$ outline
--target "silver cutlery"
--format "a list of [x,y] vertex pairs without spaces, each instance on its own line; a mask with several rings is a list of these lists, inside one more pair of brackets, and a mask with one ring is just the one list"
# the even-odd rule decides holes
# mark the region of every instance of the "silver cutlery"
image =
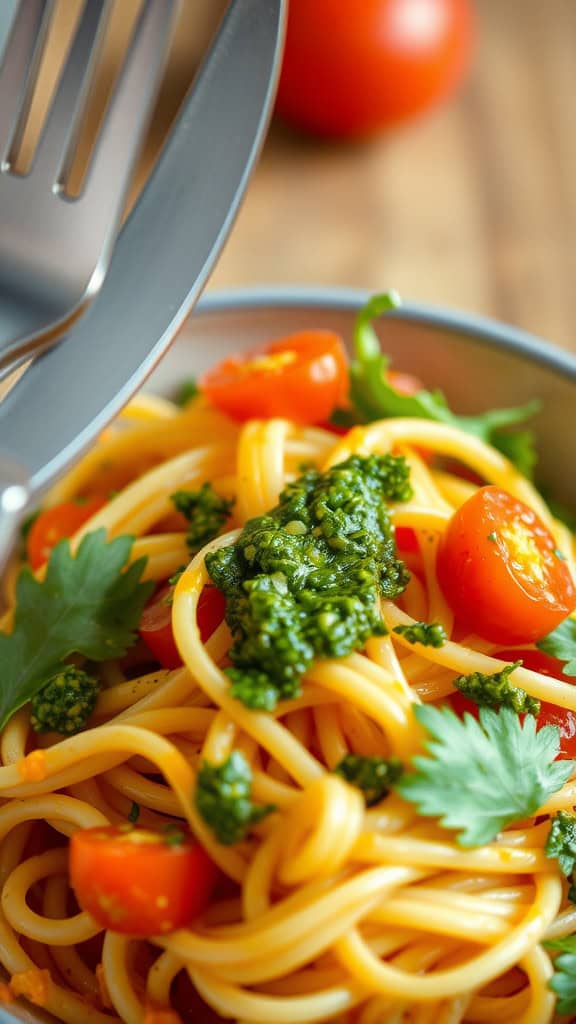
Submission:
[[154,172],[119,237],[101,293],[84,316],[61,343],[35,360],[0,404],[0,552],[3,562],[15,539],[24,511],[84,450],[141,385],[169,345],[197,299],[223,245],[247,185],[263,139],[274,96],[286,0],[233,0],[193,89],[185,101]]
[[[136,28],[94,148],[82,191],[78,197],[67,195],[66,186],[113,0],[86,0],[31,166],[25,176],[15,172],[14,162],[24,131],[53,10],[53,0],[19,0],[0,69],[0,378],[22,361],[59,338],[68,324],[94,299],[104,279],[136,162],[143,142],[166,57],[176,5],[175,0],[145,0]],[[10,4],[0,9],[0,21],[8,19]]]

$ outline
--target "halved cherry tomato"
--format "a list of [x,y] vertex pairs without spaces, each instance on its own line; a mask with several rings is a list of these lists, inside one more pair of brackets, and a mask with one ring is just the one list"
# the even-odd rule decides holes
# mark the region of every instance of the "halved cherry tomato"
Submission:
[[214,586],[208,585],[203,590],[198,601],[197,612],[197,620],[202,643],[205,643],[220,624],[224,618],[226,607],[226,600],[223,592]]
[[449,604],[463,623],[486,639],[505,644],[531,643],[547,635],[576,608],[576,589],[568,565],[558,554],[552,535],[533,510],[497,486],[487,486],[480,489],[456,511],[447,528],[439,549],[437,565],[440,584]]
[[[576,758],[576,713],[572,710],[560,707],[548,702],[542,701],[537,721],[539,726],[553,725],[558,727],[560,734],[560,758]],[[543,652],[531,649],[506,650],[494,652],[494,657],[510,662],[522,661],[523,667],[566,682],[568,678],[562,672],[563,662]],[[458,691],[449,696],[450,703],[456,713],[461,717],[466,711],[478,718],[478,706]]]
[[47,509],[41,513],[31,526],[27,541],[27,550],[28,560],[33,570],[40,568],[49,557],[52,550],[60,540],[70,537],[107,503],[107,499],[103,496],[98,495],[90,498],[85,501],[67,501]]
[[[173,669],[182,665],[182,660],[175,641],[172,626],[172,608],[171,599],[174,588],[167,584],[155,593],[144,609],[139,628],[140,637],[157,660],[164,668]],[[206,586],[200,596],[197,609],[197,617],[202,643],[206,642],[223,619],[225,611],[225,596],[219,589],[213,586]]]
[[272,342],[260,349],[230,357],[200,377],[199,386],[212,404],[240,422],[252,418],[284,417],[308,425],[328,420],[335,408],[345,400],[348,390],[348,364],[343,342],[337,334],[324,330],[307,330]]
[[186,925],[208,906],[217,876],[217,869],[203,848],[191,835],[176,827],[161,833],[125,825],[79,830],[72,835],[70,847],[70,879],[80,907],[88,912],[102,927],[125,934],[148,937],[167,933]]

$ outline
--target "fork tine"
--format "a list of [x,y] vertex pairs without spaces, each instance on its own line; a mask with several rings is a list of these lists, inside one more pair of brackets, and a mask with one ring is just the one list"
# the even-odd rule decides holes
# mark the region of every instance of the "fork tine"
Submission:
[[109,180],[129,180],[143,141],[145,132],[153,112],[152,103],[165,64],[173,21],[177,7],[177,0],[144,0],[143,8],[108,109],[85,182],[85,193],[92,195],[105,189],[109,191]]
[[56,92],[50,107],[33,162],[31,174],[55,181],[66,150],[74,143],[92,81],[92,76],[99,52],[113,0],[85,0],[84,7]]
[[0,65],[0,94],[2,101],[0,108],[0,168],[4,168],[16,140],[18,123],[25,119],[31,98],[36,75],[53,9],[53,0],[21,0],[16,13]]

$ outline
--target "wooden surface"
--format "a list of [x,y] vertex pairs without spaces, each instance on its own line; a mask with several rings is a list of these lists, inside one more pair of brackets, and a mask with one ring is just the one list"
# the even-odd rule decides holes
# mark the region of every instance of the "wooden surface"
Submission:
[[332,146],[299,138],[279,125],[274,126],[233,235],[211,281],[210,288],[267,283],[295,283],[360,286],[372,289],[397,288],[405,298],[442,304],[499,317],[576,350],[576,0],[477,0],[479,38],[473,71],[457,99],[390,137],[359,146]]
[[[487,314],[512,322],[576,351],[576,0],[473,0],[477,11],[478,41],[472,73],[456,97],[442,108],[384,138],[363,145],[331,145],[299,137],[281,124],[274,124],[232,236],[211,281],[210,288],[280,283],[356,286],[376,290],[394,287],[405,297]],[[199,53],[218,20],[227,0],[185,0],[145,163],[147,168],[193,74]],[[80,0],[59,0],[54,37],[66,42],[80,7]],[[119,0],[115,14],[118,27],[128,28],[141,0]],[[108,90],[119,55],[111,53],[104,74]],[[47,86],[43,79],[39,92],[46,102]],[[93,135],[95,121],[88,121],[87,136]]]

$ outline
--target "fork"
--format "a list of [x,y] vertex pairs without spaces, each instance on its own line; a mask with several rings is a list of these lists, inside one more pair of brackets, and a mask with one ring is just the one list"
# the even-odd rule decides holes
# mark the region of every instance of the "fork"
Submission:
[[[80,196],[73,198],[66,194],[66,186],[113,0],[86,0],[29,172],[25,176],[14,172],[14,156],[22,139],[55,0],[19,0],[0,71],[0,379],[26,359],[59,339],[72,320],[84,312],[99,290],[104,280],[135,165],[143,142],[166,57],[177,0],[144,0],[138,23],[101,128]],[[0,24],[8,11],[5,7],[0,14]]]
[[138,389],[169,346],[196,301],[230,231],[261,146],[272,107],[281,52],[286,0],[232,0],[209,52],[173,126],[156,167],[119,236],[103,288],[87,315],[74,325],[68,337],[33,361],[0,404],[0,575],[26,509],[84,451]]

